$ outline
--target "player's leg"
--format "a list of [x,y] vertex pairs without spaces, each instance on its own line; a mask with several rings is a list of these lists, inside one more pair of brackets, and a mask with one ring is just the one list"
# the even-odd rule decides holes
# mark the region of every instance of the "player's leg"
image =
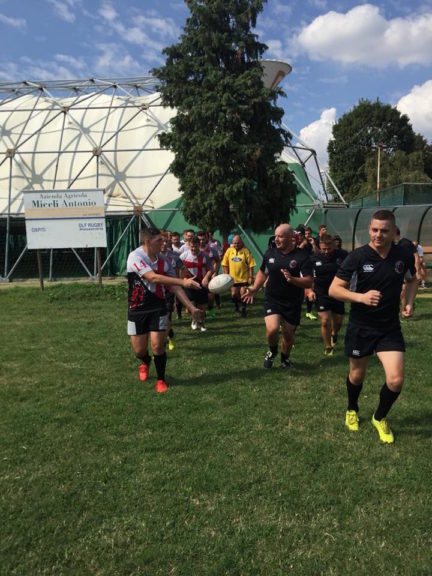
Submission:
[[325,355],[333,355],[333,349],[331,341],[332,325],[332,315],[330,310],[325,310],[318,312],[320,319],[321,326],[320,324],[321,336],[324,342],[325,352],[324,350]]
[[242,285],[240,288],[240,292],[241,310],[241,316],[244,317],[246,316],[246,302],[244,302],[241,298],[247,291],[247,283],[246,285]]
[[150,340],[153,357],[157,375],[156,391],[160,393],[162,392],[166,392],[167,388],[165,381],[165,375],[167,359],[165,348],[166,340],[166,331],[152,331],[150,334]]
[[240,287],[239,287],[235,285],[231,287],[231,299],[233,303],[235,308],[235,312],[240,312],[240,308],[239,307],[241,303],[240,294]]
[[386,418],[390,410],[400,393],[403,385],[404,377],[404,357],[405,355],[403,351],[378,351],[377,355],[384,369],[386,380],[381,389],[378,407],[373,416],[372,423],[378,431],[380,438],[383,442],[390,443],[394,443],[394,437],[387,423]]
[[281,346],[281,365],[285,368],[289,368],[291,364],[289,359],[290,355],[294,342],[296,327],[298,326],[288,323],[285,319],[281,319],[281,324],[282,337]]
[[140,360],[139,375],[139,379],[142,381],[146,381],[148,377],[150,362],[151,364],[151,358],[148,352],[148,334],[133,335],[130,335],[130,338],[133,351],[136,357]]
[[280,322],[280,314],[271,314],[266,316],[265,315],[266,338],[269,348],[264,360],[263,367],[266,368],[271,368],[278,351],[279,332]]
[[348,400],[345,420],[345,424],[350,431],[358,431],[359,425],[358,411],[359,411],[358,401],[362,388],[368,364],[369,356],[365,356],[360,358],[349,357],[349,373],[346,380],[347,400]]
[[333,311],[331,313],[331,346],[334,347],[337,342],[338,338],[338,335],[343,323],[344,314],[340,314]]

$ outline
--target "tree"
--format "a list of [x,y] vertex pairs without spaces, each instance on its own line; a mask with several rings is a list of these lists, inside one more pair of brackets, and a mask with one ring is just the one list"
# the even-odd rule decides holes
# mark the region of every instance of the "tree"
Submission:
[[[395,108],[378,100],[374,102],[366,100],[360,100],[358,105],[344,115],[340,119],[333,127],[333,136],[328,145],[330,175],[347,200],[352,199],[369,189],[368,185],[368,174],[372,165],[371,154],[375,157],[375,167],[377,164],[377,148],[380,147],[382,152],[381,157],[391,160],[398,151],[409,154],[415,151],[419,143],[407,116],[402,114]],[[376,189],[376,183],[371,189]]]
[[267,47],[258,40],[251,30],[256,24],[257,15],[262,11],[264,0],[188,0],[190,14],[178,43],[164,49],[166,60],[163,66],[152,72],[159,79],[162,104],[176,109],[169,131],[160,136],[161,146],[174,152],[175,158],[169,168],[178,179],[182,193],[182,210],[187,221],[202,228],[229,232],[237,223],[258,232],[289,218],[294,209],[297,190],[287,164],[279,156],[291,135],[280,126],[284,110],[276,106],[276,98],[283,93],[280,89],[270,90],[264,87],[262,80],[263,69],[259,61]]

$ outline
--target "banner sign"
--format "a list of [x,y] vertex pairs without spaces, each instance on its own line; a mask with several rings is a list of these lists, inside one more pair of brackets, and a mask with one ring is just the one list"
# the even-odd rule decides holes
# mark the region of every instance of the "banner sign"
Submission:
[[56,190],[24,191],[24,202],[27,239],[29,249],[83,248],[106,247],[106,234],[103,190],[95,189],[91,190]]

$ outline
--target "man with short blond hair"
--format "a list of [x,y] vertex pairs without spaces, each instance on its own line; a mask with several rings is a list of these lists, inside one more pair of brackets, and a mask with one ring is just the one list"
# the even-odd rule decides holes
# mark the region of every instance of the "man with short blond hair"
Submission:
[[372,424],[377,430],[381,441],[385,443],[394,443],[394,437],[386,419],[388,413],[401,392],[404,376],[404,358],[405,346],[399,320],[399,309],[400,295],[404,279],[406,283],[406,301],[402,316],[407,317],[412,316],[416,285],[415,279],[416,273],[412,251],[395,244],[396,227],[394,214],[387,210],[379,210],[373,214],[369,226],[369,243],[351,252],[346,258],[337,272],[329,290],[329,296],[351,304],[350,316],[345,339],[345,352],[349,359],[349,373],[346,381],[348,401],[345,423],[349,430],[355,432],[359,430],[358,401],[366,373],[369,357],[375,353],[383,367],[386,379],[381,389],[378,407],[372,417]]

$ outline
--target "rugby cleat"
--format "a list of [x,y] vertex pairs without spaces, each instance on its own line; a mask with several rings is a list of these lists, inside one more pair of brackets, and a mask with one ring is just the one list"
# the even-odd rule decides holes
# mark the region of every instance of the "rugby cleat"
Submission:
[[335,335],[331,335],[331,345],[333,348],[336,344],[338,339],[338,335],[337,334]]
[[292,365],[289,359],[288,358],[286,359],[281,360],[281,367],[284,369],[288,369],[292,367]]
[[198,328],[198,323],[196,321],[192,321],[191,324],[191,329],[193,330],[197,330]]
[[349,431],[355,432],[359,431],[359,419],[356,411],[354,410],[347,410],[345,420],[345,424]]
[[170,351],[174,350],[175,347],[174,338],[168,338],[168,348]]
[[144,382],[148,379],[149,371],[149,366],[143,362],[143,363],[140,364],[139,369],[139,380],[143,382]]
[[394,443],[394,436],[385,418],[379,421],[375,419],[374,414],[372,417],[372,422],[373,426],[377,429],[380,439],[384,443]]
[[265,369],[269,369],[272,367],[274,360],[276,356],[272,354],[273,353],[269,350],[266,355],[264,359],[263,366]]
[[157,382],[155,388],[157,393],[163,393],[167,392],[168,388],[168,387],[164,380],[157,380]]
[[316,320],[317,318],[318,317],[314,315],[314,314],[310,312],[311,313],[306,313],[306,317],[311,320]]
[[333,356],[334,351],[332,346],[330,347],[326,347],[324,351],[324,355],[327,356]]

